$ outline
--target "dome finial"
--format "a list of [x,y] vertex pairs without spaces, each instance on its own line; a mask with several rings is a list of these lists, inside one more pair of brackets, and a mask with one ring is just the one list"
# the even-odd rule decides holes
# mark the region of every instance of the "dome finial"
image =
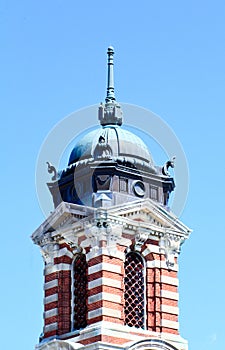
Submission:
[[105,104],[101,103],[99,107],[98,116],[99,121],[102,126],[111,125],[122,125],[122,116],[123,114],[120,106],[116,101],[114,91],[114,83],[113,64],[113,60],[114,50],[112,46],[110,46],[107,51],[108,57],[108,74],[107,89],[107,93],[105,101]]
[[108,55],[108,71],[107,88],[107,93],[105,101],[106,103],[111,102],[117,100],[115,99],[114,86],[114,71],[113,67],[114,63],[113,61],[114,49],[111,45],[110,47],[109,45],[107,53]]

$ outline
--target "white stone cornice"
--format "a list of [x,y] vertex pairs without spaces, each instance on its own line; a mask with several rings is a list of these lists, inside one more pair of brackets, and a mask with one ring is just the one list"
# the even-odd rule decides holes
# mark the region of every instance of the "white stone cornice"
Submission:
[[[140,249],[141,245],[148,239],[164,240],[165,234],[171,239],[181,243],[188,238],[191,230],[180,222],[177,217],[153,201],[149,200],[139,200],[130,203],[113,206],[109,208],[89,208],[84,206],[67,203],[61,203],[43,224],[36,230],[32,236],[33,241],[38,245],[43,246],[53,241],[57,243],[65,242],[74,248],[74,255],[77,251],[78,247],[78,239],[85,234],[87,239],[82,242],[82,247],[90,247],[95,250],[100,248],[100,242],[105,241],[110,253],[114,255],[117,243],[126,246],[135,238],[136,249]],[[171,264],[170,253],[163,251],[164,245],[162,242],[161,247],[163,253],[167,254],[168,264]],[[103,227],[106,222],[107,227]],[[121,233],[124,232],[124,237]]]
[[[171,350],[175,348],[178,350],[188,350],[188,346],[187,341],[180,336],[180,335],[162,332],[154,332],[127,326],[110,322],[101,321],[89,326],[84,329],[78,332],[77,331],[65,334],[58,337],[61,339],[65,339],[70,338],[70,342],[75,344],[80,341],[93,338],[100,334],[119,339],[120,340],[122,339],[127,340],[124,345],[119,344],[107,343],[103,342],[91,343],[85,346],[86,349],[91,350],[139,350],[152,349],[156,350],[162,349],[167,350]],[[64,349],[61,344],[60,349]],[[50,342],[50,343],[52,347],[52,342]]]
[[57,228],[65,226],[66,223],[79,222],[81,220],[94,215],[95,208],[91,208],[80,205],[70,203],[62,202],[59,205],[40,226],[35,231],[32,235],[31,237],[34,242],[34,243],[38,244],[39,239],[47,232],[56,230]]

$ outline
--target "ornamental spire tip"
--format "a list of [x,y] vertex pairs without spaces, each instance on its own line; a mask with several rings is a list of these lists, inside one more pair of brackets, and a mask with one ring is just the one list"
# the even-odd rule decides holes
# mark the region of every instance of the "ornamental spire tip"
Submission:
[[116,100],[114,90],[114,60],[113,62],[114,48],[111,46],[109,46],[107,51],[108,59],[108,70],[107,89],[107,93],[105,101],[106,103],[115,101]]
[[108,71],[107,88],[107,92],[105,100],[105,104],[100,104],[98,112],[98,118],[102,126],[113,125],[122,125],[122,114],[123,114],[120,106],[116,101],[114,90],[114,74],[113,69],[114,61],[113,63],[114,48],[111,46],[109,46],[107,51],[108,59]]

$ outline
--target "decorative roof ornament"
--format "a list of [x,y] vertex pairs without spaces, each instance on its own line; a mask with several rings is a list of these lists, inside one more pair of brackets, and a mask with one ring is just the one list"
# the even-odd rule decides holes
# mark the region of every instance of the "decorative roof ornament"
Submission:
[[174,155],[174,157],[166,162],[162,168],[162,174],[166,176],[170,176],[170,174],[168,170],[170,168],[174,168],[175,166],[175,161],[176,157]]
[[102,126],[111,125],[122,125],[122,117],[123,113],[122,112],[121,107],[116,101],[114,89],[114,68],[113,70],[114,63],[113,59],[114,51],[113,47],[110,46],[107,51],[108,57],[108,71],[107,88],[107,92],[105,100],[105,104],[101,103],[99,107],[98,118]]
[[114,64],[113,57],[114,53],[114,49],[111,45],[108,49],[107,53],[108,55],[108,73],[107,90],[107,95],[105,101],[106,103],[111,102],[116,100],[114,90],[114,67],[113,69]]

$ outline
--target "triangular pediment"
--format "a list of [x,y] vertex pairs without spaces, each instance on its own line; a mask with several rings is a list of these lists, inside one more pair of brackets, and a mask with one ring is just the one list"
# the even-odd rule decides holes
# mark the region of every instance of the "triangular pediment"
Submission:
[[87,223],[92,224],[99,215],[102,216],[115,223],[120,223],[125,229],[129,229],[135,231],[139,228],[146,230],[150,230],[158,234],[168,232],[166,233],[182,236],[186,239],[192,231],[185,225],[172,213],[152,200],[148,199],[146,200],[140,200],[114,206],[107,208],[93,208],[75,204],[62,202],[49,216],[32,235],[32,240],[36,243],[49,233],[51,237],[56,236],[59,232],[62,236],[64,231],[72,230],[77,232],[82,231]]
[[152,200],[148,199],[146,200],[140,200],[112,207],[108,209],[109,214],[115,215],[119,216],[128,220],[136,221],[140,223],[140,225],[149,225],[164,229],[165,228],[175,232],[178,232],[188,237],[192,230],[185,225],[171,212],[164,207],[161,206],[157,203]]
[[62,232],[70,227],[75,226],[73,225],[80,224],[81,227],[83,222],[88,216],[92,217],[95,210],[94,208],[87,207],[80,205],[62,202],[58,206],[46,219],[34,232],[31,237],[34,242],[37,243],[39,239],[45,234],[49,232],[56,232],[60,230],[62,234]]

